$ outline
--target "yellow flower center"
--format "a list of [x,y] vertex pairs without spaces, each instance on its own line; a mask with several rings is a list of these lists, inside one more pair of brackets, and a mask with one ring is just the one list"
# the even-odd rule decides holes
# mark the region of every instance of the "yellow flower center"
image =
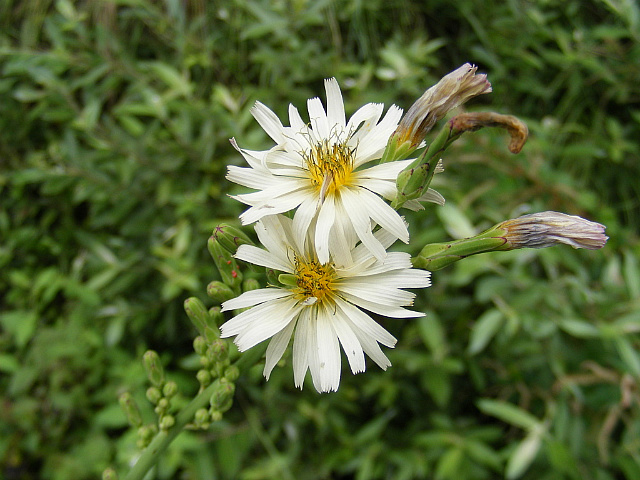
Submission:
[[353,167],[356,149],[349,147],[343,143],[337,143],[333,144],[325,139],[320,143],[312,146],[308,153],[303,153],[303,157],[310,173],[312,184],[319,190],[321,201],[329,195],[331,195],[342,186],[350,183]]
[[334,276],[334,270],[332,264],[321,264],[317,261],[313,260],[309,261],[295,257],[295,272],[297,288],[294,290],[298,298],[309,305],[311,305],[316,302],[322,302],[326,297],[331,297],[333,292],[332,283]]

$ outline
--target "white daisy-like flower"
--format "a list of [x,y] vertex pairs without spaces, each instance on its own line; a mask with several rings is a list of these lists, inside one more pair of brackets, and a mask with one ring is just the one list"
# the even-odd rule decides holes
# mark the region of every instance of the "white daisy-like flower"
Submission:
[[[284,273],[278,277],[283,286],[248,291],[222,304],[222,311],[251,307],[220,326],[223,338],[235,336],[234,342],[242,352],[270,338],[263,375],[268,379],[274,367],[282,356],[293,334],[293,365],[295,386],[302,388],[307,370],[310,370],[314,386],[320,392],[336,391],[339,385],[341,372],[341,344],[354,374],[365,371],[365,353],[384,370],[391,364],[378,345],[395,346],[396,339],[368,315],[364,310],[392,318],[418,318],[424,314],[408,310],[402,307],[412,305],[415,294],[401,289],[406,288],[422,288],[430,286],[430,272],[412,268],[410,255],[402,252],[389,252],[383,262],[374,257],[361,242],[347,254],[335,255],[343,260],[335,261],[333,250],[328,262],[320,262],[312,242],[305,242],[301,245],[296,241],[293,221],[282,214],[264,217],[254,226],[260,241],[267,249],[242,244],[235,255],[239,259]],[[376,241],[386,248],[396,240],[393,235],[383,229],[375,233]],[[308,233],[313,236],[314,224]]]
[[[303,241],[312,222],[317,221],[314,242],[319,262],[329,262],[330,236],[355,234],[376,258],[383,259],[387,253],[372,231],[376,224],[407,244],[410,235],[401,216],[380,197],[392,200],[396,194],[396,179],[399,173],[410,164],[411,160],[396,161],[367,167],[363,165],[380,158],[402,115],[402,110],[393,104],[382,119],[383,105],[371,103],[362,106],[347,123],[341,91],[335,78],[325,80],[327,100],[326,112],[319,98],[308,99],[309,123],[305,123],[294,106],[289,106],[289,127],[284,127],[274,112],[257,101],[251,113],[277,145],[266,151],[252,151],[239,148],[232,138],[232,143],[248,162],[250,169],[230,165],[227,178],[231,181],[258,191],[233,197],[250,206],[240,217],[243,224],[250,224],[266,216],[296,209],[293,219],[293,232],[298,244]],[[442,197],[431,191],[427,200],[443,203]],[[419,208],[419,204],[410,207]]]

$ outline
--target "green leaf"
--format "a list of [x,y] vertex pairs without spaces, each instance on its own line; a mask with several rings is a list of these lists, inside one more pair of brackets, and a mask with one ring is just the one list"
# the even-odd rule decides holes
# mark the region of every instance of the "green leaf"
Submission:
[[530,431],[538,427],[541,423],[537,418],[526,411],[509,403],[501,401],[489,399],[482,399],[477,402],[478,408],[484,413],[495,417],[507,423],[524,429]]
[[491,309],[482,314],[476,322],[472,329],[469,344],[466,351],[471,355],[474,355],[482,351],[487,345],[498,331],[503,324],[504,316],[500,310],[496,309]]
[[562,330],[577,338],[598,338],[601,334],[600,329],[590,323],[580,319],[575,319],[570,318],[561,320],[559,324]]
[[542,435],[545,431],[542,429],[534,429],[521,441],[508,460],[506,470],[506,478],[510,480],[522,476],[533,461],[537,455],[541,445]]

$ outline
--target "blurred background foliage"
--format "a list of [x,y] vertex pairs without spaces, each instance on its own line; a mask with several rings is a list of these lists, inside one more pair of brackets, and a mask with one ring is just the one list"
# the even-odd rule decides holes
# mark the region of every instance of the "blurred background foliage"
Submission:
[[[242,163],[227,139],[253,150],[271,145],[248,111],[257,98],[284,118],[289,101],[304,110],[306,98],[324,94],[322,79],[334,75],[342,85],[348,114],[365,102],[395,103],[405,108],[440,77],[468,60],[488,74],[494,90],[466,106],[517,115],[528,123],[532,137],[521,155],[508,154],[504,133],[485,130],[463,136],[444,156],[446,171],[433,184],[448,199],[445,208],[431,206],[411,218],[413,253],[426,243],[467,236],[506,218],[548,209],[577,214],[608,225],[609,245],[597,253],[564,248],[479,255],[433,275],[434,287],[420,293],[415,306],[428,314],[420,320],[380,320],[399,340],[389,372],[371,369],[357,377],[345,372],[339,392],[319,396],[310,385],[301,392],[294,388],[288,357],[265,384],[259,364],[241,375],[234,407],[206,433],[183,433],[163,457],[152,479],[501,479],[640,479],[640,273],[639,268],[640,8],[631,0],[392,1],[142,0],[99,1],[5,0],[0,6],[0,389],[0,477],[8,480],[97,478],[109,464],[124,472],[136,455],[135,440],[118,405],[117,394],[130,390],[143,406],[146,383],[140,360],[145,349],[156,348],[185,399],[195,393],[197,361],[190,344],[196,333],[181,308],[185,297],[205,297],[205,285],[217,275],[206,250],[206,240],[217,222],[235,222],[243,207],[225,196],[232,187],[224,178],[226,165]],[[142,412],[150,420],[151,406]]]

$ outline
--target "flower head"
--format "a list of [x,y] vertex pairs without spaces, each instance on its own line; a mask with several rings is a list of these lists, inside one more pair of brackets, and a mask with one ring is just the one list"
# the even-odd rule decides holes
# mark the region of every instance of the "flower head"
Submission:
[[580,217],[552,211],[547,211],[522,216],[515,219],[508,220],[496,226],[492,230],[502,230],[506,232],[500,235],[506,239],[506,244],[499,249],[506,250],[521,248],[543,248],[562,243],[576,248],[583,248],[592,250],[602,248],[605,244],[608,238],[605,234],[605,225],[589,221]]
[[415,147],[419,145],[437,121],[443,117],[451,110],[462,104],[471,98],[478,95],[491,92],[491,85],[484,74],[476,75],[477,66],[466,63],[457,69],[444,76],[438,83],[427,90],[409,109],[400,122],[394,135],[397,139],[398,144],[408,141]]
[[[242,260],[283,272],[279,277],[282,286],[248,291],[222,304],[223,311],[250,307],[221,326],[222,337],[236,336],[234,340],[240,351],[244,351],[271,337],[266,353],[264,376],[268,379],[273,368],[280,359],[293,335],[293,365],[295,386],[302,388],[306,370],[310,370],[315,388],[320,392],[336,391],[339,385],[341,366],[340,344],[344,350],[353,374],[365,371],[365,353],[384,370],[391,364],[378,345],[393,347],[397,340],[370,317],[363,309],[386,317],[405,318],[418,317],[424,314],[402,308],[412,304],[415,294],[401,289],[406,288],[423,288],[430,285],[430,272],[413,269],[409,254],[390,251],[383,262],[375,258],[362,244],[345,246],[349,251],[334,250],[326,263],[319,259],[312,242],[297,243],[292,220],[282,215],[266,216],[257,223],[255,229],[266,250],[248,245],[240,245],[236,257]],[[375,233],[377,239],[386,249],[396,238],[383,229]],[[309,236],[317,226],[311,225]]]
[[380,158],[402,115],[401,109],[392,105],[382,119],[383,105],[370,103],[359,108],[347,123],[341,91],[336,80],[332,78],[325,81],[327,100],[326,111],[318,97],[308,100],[309,123],[304,122],[295,106],[289,105],[289,126],[285,127],[271,110],[260,102],[255,103],[252,114],[277,145],[266,151],[252,151],[238,148],[234,140],[231,141],[248,163],[249,169],[230,165],[227,179],[258,191],[233,197],[250,206],[240,217],[243,224],[250,224],[268,215],[282,213],[296,208],[292,228],[295,239],[300,244],[308,239],[306,233],[313,221],[317,222],[314,238],[308,240],[314,242],[319,261],[325,263],[329,261],[329,238],[336,235],[355,236],[380,260],[387,254],[372,232],[376,224],[406,244],[410,236],[403,220],[382,198],[393,199],[396,192],[395,183],[397,176],[411,161],[398,161],[366,168],[365,164]]

